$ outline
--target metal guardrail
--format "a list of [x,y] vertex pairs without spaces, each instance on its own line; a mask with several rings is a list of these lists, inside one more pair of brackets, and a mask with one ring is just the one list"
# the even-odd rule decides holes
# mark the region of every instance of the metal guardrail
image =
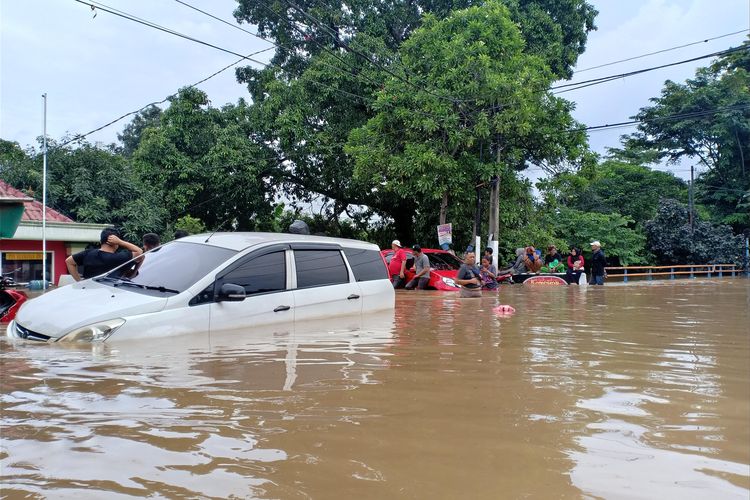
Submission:
[[[734,276],[740,275],[744,272],[742,268],[733,264],[709,264],[705,265],[683,265],[661,266],[637,266],[615,267],[606,267],[607,275],[607,279],[622,278],[625,283],[631,278],[636,277],[647,277],[649,281],[656,277],[669,276],[669,279],[674,280],[676,276],[685,275],[689,275],[689,278],[694,278],[698,275],[704,275],[709,278],[713,277]],[[614,273],[610,271],[623,271]]]

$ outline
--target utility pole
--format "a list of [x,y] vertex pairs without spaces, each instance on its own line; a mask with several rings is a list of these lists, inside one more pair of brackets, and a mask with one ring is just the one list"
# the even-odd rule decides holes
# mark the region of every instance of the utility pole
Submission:
[[[496,173],[491,179],[490,185],[489,232],[488,244],[493,250],[493,263],[496,267],[499,263],[498,248],[499,222],[499,177]],[[497,148],[497,166],[500,167],[500,157],[501,151],[499,139],[496,146]]]
[[484,185],[484,183],[481,183],[475,186],[476,197],[476,201],[474,219],[472,237],[471,241],[474,242],[477,236],[481,234],[481,211],[482,207],[481,198],[481,189]]
[[499,179],[497,175],[495,175],[491,178],[490,185],[490,194],[489,217],[489,229],[488,240],[493,241],[497,239],[497,234],[499,230]]
[[689,196],[689,219],[691,235],[691,245],[692,243],[692,237],[694,229],[693,202],[694,169],[694,166],[691,166],[690,173]]
[[43,102],[43,191],[42,196],[43,200],[42,223],[42,286],[45,291],[48,285],[47,278],[46,224],[46,202],[47,180],[47,136],[46,132],[47,118],[47,93],[42,94]]

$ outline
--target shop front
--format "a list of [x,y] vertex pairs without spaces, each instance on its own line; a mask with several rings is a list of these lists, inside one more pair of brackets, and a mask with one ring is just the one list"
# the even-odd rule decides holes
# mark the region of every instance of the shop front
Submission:
[[[58,283],[61,275],[67,274],[65,262],[67,256],[84,249],[89,245],[98,243],[101,231],[110,225],[102,224],[78,223],[49,207],[43,207],[41,203],[26,195],[19,190],[0,180],[0,205],[3,209],[1,213],[0,224],[2,231],[0,235],[0,268],[3,274],[9,274],[18,283],[26,283],[44,278],[54,284]],[[46,259],[46,276],[42,276],[44,259]],[[19,206],[23,208],[22,214],[18,210]]]

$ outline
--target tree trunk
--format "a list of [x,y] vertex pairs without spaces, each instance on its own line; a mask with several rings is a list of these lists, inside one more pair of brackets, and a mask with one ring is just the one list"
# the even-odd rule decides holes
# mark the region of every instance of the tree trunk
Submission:
[[413,212],[413,208],[406,205],[399,205],[392,211],[391,216],[393,217],[394,221],[396,236],[404,246],[410,246],[414,243],[413,238],[413,220],[412,216]]
[[439,218],[439,224],[441,225],[446,224],[447,220],[448,198],[448,191],[444,192],[441,202]]
[[489,241],[493,241],[498,240],[499,224],[499,180],[498,176],[493,176],[490,183],[490,196],[488,238]]

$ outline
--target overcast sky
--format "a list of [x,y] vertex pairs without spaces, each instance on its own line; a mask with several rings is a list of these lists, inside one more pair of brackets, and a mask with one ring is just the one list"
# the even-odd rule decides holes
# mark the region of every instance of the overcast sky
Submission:
[[[102,12],[92,12],[89,7],[71,0],[0,0],[0,138],[19,142],[23,146],[33,144],[42,131],[42,92],[48,95],[48,136],[57,139],[66,134],[87,132],[123,114],[165,97],[183,86],[194,83],[239,58]],[[580,57],[578,67],[582,69],[750,28],[750,0],[588,0],[600,11],[596,21],[598,30],[589,35],[586,52]],[[589,126],[625,121],[658,94],[667,78],[679,82],[692,76],[696,68],[708,64],[707,59],[591,87],[561,95],[576,102],[575,118]],[[107,5],[244,55],[270,45],[170,0],[107,0]],[[747,32],[648,57],[575,74],[573,82],[687,59],[741,44]],[[232,69],[201,85],[216,107],[248,96],[245,88],[236,82]],[[193,5],[233,22],[234,0],[186,0]],[[619,144],[619,136],[633,129],[591,132],[591,147],[599,152]],[[90,141],[113,142],[127,120],[89,136]],[[256,57],[267,62],[271,51]],[[684,166],[679,166],[677,174],[684,177]]]

